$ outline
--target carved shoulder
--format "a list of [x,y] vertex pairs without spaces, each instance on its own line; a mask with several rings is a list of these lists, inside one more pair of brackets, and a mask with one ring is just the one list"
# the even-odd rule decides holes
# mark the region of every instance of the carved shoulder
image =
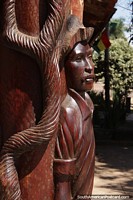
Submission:
[[60,122],[62,125],[65,124],[67,125],[71,133],[74,134],[77,132],[80,133],[80,131],[82,127],[82,115],[79,107],[75,100],[69,95],[67,95],[67,96],[63,102],[61,107]]
[[76,154],[75,153],[78,146],[79,148],[81,144],[82,132],[82,115],[78,106],[76,102],[71,96],[67,95],[67,96],[62,104],[61,108],[60,119],[60,124],[59,128],[57,141],[56,146],[56,158],[72,159],[75,158]]
[[91,98],[90,97],[88,93],[85,93],[85,98],[88,105],[91,109],[93,112],[94,110],[94,105]]
[[61,118],[63,117],[64,119],[64,116],[66,120],[71,120],[73,121],[75,117],[73,116],[78,115],[80,115],[80,110],[77,103],[76,102],[72,97],[68,94],[63,102],[61,106]]

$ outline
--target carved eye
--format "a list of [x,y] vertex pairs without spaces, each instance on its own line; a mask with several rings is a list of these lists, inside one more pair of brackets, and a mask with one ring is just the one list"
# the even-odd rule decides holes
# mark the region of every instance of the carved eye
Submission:
[[90,59],[92,59],[92,54],[88,54],[87,57]]
[[82,58],[81,56],[78,57],[74,60],[77,62],[81,62]]
[[81,62],[83,59],[83,55],[79,55],[75,57],[75,61],[77,62]]

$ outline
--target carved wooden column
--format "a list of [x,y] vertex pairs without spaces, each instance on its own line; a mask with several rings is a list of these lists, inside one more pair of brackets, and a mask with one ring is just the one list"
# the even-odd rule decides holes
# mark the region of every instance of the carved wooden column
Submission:
[[[20,157],[18,165],[18,170],[20,178],[20,185],[22,194],[22,198],[28,200],[44,199],[44,197],[48,199],[53,199],[54,192],[53,185],[53,177],[52,164],[54,148],[54,139],[53,139],[48,146],[47,151],[45,145],[41,145],[38,149]],[[16,3],[16,10],[18,25],[20,30],[34,36],[38,35],[46,19],[48,10],[47,9],[47,1],[37,0],[17,0]],[[35,66],[33,70],[32,63],[30,64],[32,73],[29,70],[29,73],[28,78],[35,70],[35,77],[32,77],[32,83],[39,87],[34,89],[30,88],[31,93],[35,95],[35,99],[38,99],[37,108],[39,109],[40,107],[40,114],[42,114],[42,95],[41,76],[40,71],[37,64],[34,60],[29,57],[27,58],[31,60],[30,62],[34,62]],[[27,69],[28,68],[26,60],[24,65]],[[40,92],[40,95],[36,94]],[[38,73],[38,77],[37,79],[37,75]],[[35,82],[38,81],[38,83]]]
[[[33,200],[53,199],[54,192],[53,179],[53,167],[54,147],[56,134],[58,127],[58,123],[60,108],[60,85],[59,68],[58,64],[61,47],[58,43],[58,37],[62,29],[66,13],[70,10],[66,8],[67,12],[65,11],[63,6],[69,5],[69,1],[65,1],[63,5],[61,0],[57,1],[31,0],[28,1],[24,0],[9,1],[5,0],[2,4],[3,15],[1,19],[0,48],[0,52],[1,56],[0,61],[1,62],[0,69],[0,140],[1,149],[0,156],[0,198],[8,200],[20,199]],[[46,19],[47,20],[46,27],[45,25]]]
[[78,16],[82,23],[83,17],[84,4],[84,0],[80,0],[76,1],[75,0],[71,0],[71,13],[74,15]]

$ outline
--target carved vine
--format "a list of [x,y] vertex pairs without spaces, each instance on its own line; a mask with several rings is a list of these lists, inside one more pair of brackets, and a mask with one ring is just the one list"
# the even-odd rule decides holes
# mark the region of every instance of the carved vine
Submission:
[[5,0],[2,5],[4,10],[3,21],[4,21],[2,29],[3,29],[2,37],[5,43],[8,47],[12,48],[29,55],[36,59],[39,66],[42,74],[43,90],[43,113],[39,123],[35,126],[23,131],[15,133],[4,144],[0,154],[0,195],[2,200],[21,200],[21,192],[19,183],[18,176],[14,163],[14,158],[18,157],[23,153],[43,143],[47,146],[50,140],[54,134],[57,130],[60,110],[60,80],[59,67],[58,65],[61,47],[59,47],[59,35],[63,26],[65,13],[64,10],[64,6],[62,0],[50,0],[49,2],[50,12],[46,21],[40,33],[37,37],[33,37],[25,34],[19,31],[17,26],[15,10],[15,0]]

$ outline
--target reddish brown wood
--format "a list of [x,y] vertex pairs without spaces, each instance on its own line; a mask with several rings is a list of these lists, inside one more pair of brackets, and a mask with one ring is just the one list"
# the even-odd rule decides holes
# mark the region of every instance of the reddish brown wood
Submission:
[[[66,97],[62,103],[61,108],[60,123],[58,136],[56,144],[55,155],[54,169],[55,179],[55,188],[56,186],[55,200],[59,200],[66,199],[64,200],[77,199],[79,195],[91,195],[92,193],[94,173],[95,147],[95,143],[93,129],[92,121],[93,109],[93,104],[90,98],[86,92],[92,89],[94,81],[94,65],[92,61],[92,50],[87,42],[80,43],[78,31],[73,37],[79,39],[75,42],[79,42],[76,46],[72,46],[72,49],[66,57],[64,65],[66,73],[66,77],[68,93],[67,93]],[[79,31],[83,31],[81,29]],[[73,44],[73,38],[72,41]]]
[[[0,26],[0,98],[0,172],[0,199],[7,200],[18,200],[22,199],[27,200],[41,200],[46,199],[53,200],[54,198],[64,200],[64,195],[68,200],[72,195],[74,199],[79,194],[90,194],[93,186],[94,156],[94,140],[91,116],[92,103],[88,96],[84,100],[77,92],[69,90],[70,86],[68,82],[68,76],[66,82],[66,73],[64,67],[64,57],[78,40],[74,40],[70,45],[71,40],[82,24],[76,21],[78,25],[74,29],[75,21],[73,21],[72,34],[67,29],[66,22],[70,14],[77,15],[82,22],[84,4],[82,0],[23,0],[2,0],[0,7],[1,11]],[[58,125],[64,122],[63,120],[67,121],[74,140],[73,153],[69,156],[71,162],[66,165],[66,162],[63,169],[61,164],[56,166],[54,161],[55,170],[53,173],[53,166],[54,154],[57,132],[57,130],[60,136],[60,128],[58,131]],[[96,5],[101,6],[100,2],[95,1],[91,2],[89,9],[91,16],[89,26],[92,25],[94,11]],[[102,25],[98,25],[97,22],[102,15],[99,14],[94,24],[98,30],[105,25],[102,20]],[[78,128],[78,134],[81,130],[81,137],[78,138],[77,132],[73,131],[75,121]],[[105,15],[110,16],[113,10],[112,3]],[[63,172],[64,169],[65,176],[61,176],[61,183],[57,176],[57,172]],[[68,146],[71,146],[71,140],[66,140]],[[85,159],[85,164],[82,171],[80,168]],[[62,188],[63,193],[61,193],[56,190]],[[93,33],[90,30],[89,41]],[[103,0],[102,2],[108,6],[107,1]],[[87,173],[88,180],[84,179]],[[71,178],[73,184],[69,183]],[[64,151],[63,144],[61,150]],[[93,41],[96,35],[94,33]],[[86,143],[83,142],[85,137]],[[85,13],[86,11],[86,3],[85,5]],[[90,147],[90,151],[86,152]],[[69,108],[72,111],[68,112]]]
[[74,15],[78,16],[82,23],[83,19],[83,15],[84,5],[84,0],[80,0],[74,1],[76,0],[71,0],[71,13]]
[[85,6],[84,7],[83,22],[86,27],[89,26],[96,28],[92,38],[92,44],[94,41],[102,30],[105,28],[110,19],[115,12],[117,10],[114,7],[117,1],[118,0],[107,1],[109,0],[85,0],[84,2]]
[[[60,81],[58,65],[58,61],[61,47],[58,43],[58,37],[62,29],[66,13],[63,7],[62,0],[57,2],[52,0],[46,4],[42,1],[9,1],[7,0],[3,2],[3,22],[1,38],[2,38],[1,49],[3,51],[1,71],[2,76],[0,84],[3,101],[1,101],[0,109],[2,110],[0,118],[1,120],[1,138],[0,171],[0,194],[2,199],[35,199],[39,198],[40,200],[46,198],[53,199],[54,190],[53,185],[53,170],[52,166],[54,154],[54,142],[58,126],[60,106]],[[42,15],[42,7],[40,12],[38,4],[39,6],[46,5],[50,15],[51,13],[51,18],[47,16],[47,12]],[[45,20],[47,20],[47,24],[42,28]],[[20,10],[26,6],[26,11]],[[6,114],[3,120],[2,118],[2,114]],[[10,178],[6,178],[9,172],[10,174]],[[5,59],[8,54],[9,60]],[[27,54],[28,57],[23,55],[22,53]],[[31,11],[27,12],[30,7]],[[8,162],[10,165],[5,164]]]

